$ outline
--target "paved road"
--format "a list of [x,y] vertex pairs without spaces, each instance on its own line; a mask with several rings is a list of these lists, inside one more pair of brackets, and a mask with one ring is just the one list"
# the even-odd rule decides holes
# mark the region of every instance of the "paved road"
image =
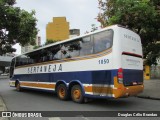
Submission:
[[[0,94],[3,98],[6,105],[9,111],[159,111],[160,109],[160,101],[158,100],[153,100],[138,98],[137,97],[123,98],[116,100],[94,100],[88,103],[84,104],[78,104],[71,101],[63,101],[59,100],[55,94],[51,93],[42,92],[27,90],[22,91],[24,92],[18,92],[14,89],[16,88],[9,87],[9,80],[5,79],[7,80],[0,80]],[[85,118],[81,117],[83,118],[77,118],[78,120],[82,120],[87,119],[85,120],[90,120],[91,118]],[[60,120],[60,118],[50,118],[49,120]],[[92,118],[93,119],[97,120],[95,119],[97,118]],[[69,118],[66,118],[67,119],[69,120]],[[64,118],[61,118],[63,120]]]

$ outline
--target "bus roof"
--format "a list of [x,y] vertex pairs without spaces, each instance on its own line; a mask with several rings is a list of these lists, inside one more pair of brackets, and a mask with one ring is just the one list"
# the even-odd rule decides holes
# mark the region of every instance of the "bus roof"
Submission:
[[115,25],[108,26],[102,29],[94,31],[95,32],[92,32],[85,34],[72,38],[71,38],[64,40],[58,42],[52,43],[48,45],[43,46],[32,51],[21,54],[14,57],[12,58],[15,58],[19,56],[34,52],[39,50],[53,46],[67,42],[72,41],[74,41],[76,39],[91,35],[102,31],[116,27],[121,27],[125,28],[126,27],[117,24]]

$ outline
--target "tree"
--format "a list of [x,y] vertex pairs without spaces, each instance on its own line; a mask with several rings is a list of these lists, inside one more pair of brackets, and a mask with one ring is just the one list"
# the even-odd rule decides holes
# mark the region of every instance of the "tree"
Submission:
[[53,40],[47,39],[45,43],[45,45],[47,45],[53,43],[60,41],[58,40]]
[[60,41],[58,40],[49,40],[47,39],[45,43],[42,45],[38,46],[34,46],[33,49],[37,49],[46,45]]
[[33,47],[33,49],[37,49],[43,46],[41,45],[37,46],[37,45]]
[[9,52],[14,52],[17,50],[11,47],[18,42],[19,44],[23,46],[29,43],[32,45],[35,44],[35,41],[38,30],[37,31],[36,24],[37,20],[36,19],[34,16],[35,15],[35,11],[33,11],[30,13],[24,10],[22,10],[18,7],[16,7],[12,6],[16,3],[15,1],[17,0],[0,0],[0,37],[0,55],[2,55]]
[[91,25],[92,29],[91,27],[91,32],[93,32],[97,30],[98,30],[98,26],[97,28],[95,24],[93,24]]
[[109,25],[116,24],[120,24],[129,28],[134,31],[140,35],[142,41],[143,51],[143,56],[145,60],[146,58],[146,63],[149,65],[153,64],[157,64],[156,61],[157,58],[160,57],[160,43],[157,41],[160,41],[160,1],[158,0],[98,0],[99,2],[99,8],[102,12],[98,14],[97,20],[100,22],[102,27],[105,27]]

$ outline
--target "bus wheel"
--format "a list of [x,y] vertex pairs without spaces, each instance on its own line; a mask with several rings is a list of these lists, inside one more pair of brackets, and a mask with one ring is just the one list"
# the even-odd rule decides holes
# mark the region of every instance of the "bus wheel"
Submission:
[[59,98],[59,99],[63,100],[67,100],[68,98],[68,93],[67,88],[64,84],[60,84],[59,86],[58,84],[57,90],[57,94]]
[[73,101],[79,103],[83,103],[84,102],[84,98],[82,94],[82,89],[80,85],[74,85],[71,90],[71,96]]
[[16,82],[16,89],[17,91],[21,91],[20,83],[18,82]]

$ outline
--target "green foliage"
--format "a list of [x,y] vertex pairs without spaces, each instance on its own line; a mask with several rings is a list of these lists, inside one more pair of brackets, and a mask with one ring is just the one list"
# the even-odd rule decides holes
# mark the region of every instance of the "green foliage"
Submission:
[[160,41],[160,1],[158,0],[99,0],[99,7],[101,10],[103,12],[98,15],[98,21],[101,23],[102,27],[115,24],[120,24],[129,28],[134,31],[140,35],[142,41],[143,51],[143,56],[145,60],[146,58],[146,63],[150,65],[153,64],[157,64],[156,61],[157,57],[160,57],[160,43],[156,42],[159,41]]
[[37,49],[43,46],[40,46],[42,45],[38,46],[34,46],[33,49]]
[[15,52],[16,50],[17,49],[13,49],[12,46],[17,43],[19,43],[23,46],[29,43],[30,44],[32,45],[35,44],[35,41],[37,33],[36,23],[37,21],[35,17],[34,18],[35,12],[36,11],[32,11],[31,14],[24,10],[22,10],[18,7],[14,7],[13,5],[15,4],[15,0],[0,0],[0,21],[0,55],[4,54],[8,52]]
[[53,43],[58,42],[58,40],[51,40],[47,39],[47,42],[46,40],[45,45],[47,45]]
[[92,29],[91,27],[91,32],[93,32],[97,30],[98,30],[98,26],[97,28],[95,24],[93,24],[91,25]]
[[58,42],[58,40],[49,40],[47,39],[45,43],[45,44],[38,46],[34,46],[33,49],[37,49],[43,46],[53,43]]

